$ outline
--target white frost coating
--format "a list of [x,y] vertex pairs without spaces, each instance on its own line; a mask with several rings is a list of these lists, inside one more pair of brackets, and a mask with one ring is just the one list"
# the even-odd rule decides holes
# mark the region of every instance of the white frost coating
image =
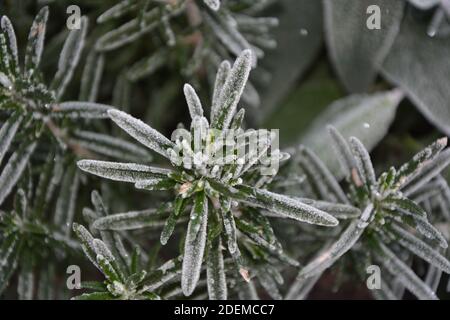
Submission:
[[212,10],[217,11],[219,10],[220,6],[220,0],[203,0],[205,4],[209,6]]
[[186,296],[190,296],[194,291],[200,277],[201,268],[205,249],[207,232],[207,222],[208,216],[205,212],[201,218],[201,223],[199,232],[196,234],[191,230],[194,224],[192,220],[189,223],[185,242],[183,262],[182,265],[182,272],[181,283],[183,294]]
[[345,170],[344,171],[349,177],[353,168],[356,168],[356,163],[354,157],[348,144],[345,139],[334,126],[328,125],[327,129],[334,143],[333,146],[336,150],[339,155],[339,158],[342,166]]
[[125,14],[133,10],[137,7],[137,3],[132,4],[135,1],[128,0],[124,0],[113,6],[103,13],[97,18],[97,23],[102,23],[108,21],[108,20],[120,17]]
[[[109,135],[86,131],[77,131],[73,134],[77,137],[77,143],[97,153],[103,154],[108,156],[134,161],[139,158],[140,159],[150,160],[151,156],[146,148],[134,144],[122,139],[113,137]],[[78,138],[84,139],[79,141]]]
[[79,172],[76,171],[76,168],[70,168],[65,175],[63,181],[59,195],[55,208],[54,221],[55,225],[62,230],[64,230],[64,234],[69,237],[70,229],[70,225],[72,224],[75,213],[76,207],[76,202],[78,194],[79,182],[80,184],[79,176]]
[[229,62],[225,60],[219,66],[216,76],[213,93],[211,111],[210,119],[211,123],[213,123],[217,117],[219,105],[218,104],[220,95],[222,91],[224,85],[229,74],[231,67],[230,63]]
[[339,223],[337,219],[327,213],[305,204],[293,198],[268,191],[260,189],[254,189],[257,195],[256,203],[251,200],[246,200],[247,203],[263,207],[268,210],[299,221],[324,226],[335,226]]
[[225,273],[223,256],[222,251],[222,245],[221,241],[220,236],[213,240],[209,248],[207,260],[207,285],[209,297],[210,300],[227,300],[227,292],[226,277]]
[[358,170],[363,181],[371,186],[376,186],[376,177],[372,162],[369,153],[360,140],[355,137],[351,137],[350,142],[352,149],[356,162]]
[[197,94],[192,86],[188,84],[185,84],[183,89],[187,104],[188,104],[189,112],[192,120],[196,117],[203,117],[203,110],[201,102]]
[[239,101],[250,73],[252,62],[252,54],[251,50],[244,50],[238,57],[229,73],[229,74],[218,99],[217,104],[217,114],[211,126],[212,127],[219,130],[228,128],[233,117]]
[[98,239],[93,239],[93,246],[94,250],[97,255],[101,255],[111,262],[116,260],[115,259],[115,258],[110,250],[102,240]]
[[12,25],[11,22],[7,16],[3,16],[1,19],[1,29],[3,30],[6,35],[8,41],[8,45],[14,60],[16,67],[17,69],[19,65],[18,53],[17,42],[15,33]]
[[398,236],[396,240],[403,246],[410,251],[423,259],[446,273],[450,273],[450,262],[436,250],[421,240],[405,230],[396,224],[392,224],[392,227],[396,235]]
[[436,295],[413,271],[390,250],[380,241],[379,245],[384,255],[380,257],[380,261],[386,269],[395,276],[397,280],[401,282],[406,288],[418,298],[424,300],[436,300],[438,299]]
[[450,164],[450,149],[446,149],[434,160],[424,166],[420,173],[411,180],[406,183],[402,185],[402,191],[405,196],[409,196],[410,195],[422,187],[432,179],[435,177],[444,169]]
[[[99,89],[105,62],[104,56],[103,54],[99,54],[93,51],[88,55],[83,72],[81,82],[80,92],[79,96],[79,100],[83,101],[94,102],[97,100],[98,91]],[[116,92],[116,87],[114,93]]]
[[365,229],[359,227],[359,221],[353,221],[341,235],[339,239],[328,249],[322,252],[312,261],[303,268],[300,272],[298,276],[299,279],[305,279],[316,275],[321,273],[328,268],[338,259],[353,247],[363,233]]
[[84,44],[88,26],[88,19],[82,16],[80,29],[71,30],[65,42],[58,61],[58,68],[50,88],[55,89],[56,97],[58,100],[64,93],[66,87],[73,75],[75,67],[76,67],[79,61]]
[[112,106],[97,103],[89,102],[83,102],[69,101],[67,102],[59,103],[52,106],[52,112],[50,115],[53,117],[58,117],[81,118],[107,118],[108,116],[107,110],[111,110]]
[[133,117],[121,111],[112,109],[108,111],[109,117],[121,128],[138,141],[152,150],[164,156],[164,157],[168,157],[167,152],[167,148],[173,148],[174,144],[164,136],[154,129],[140,120]]
[[80,169],[98,176],[116,181],[130,182],[135,183],[140,180],[144,180],[156,178],[163,178],[172,172],[170,170],[154,167],[131,163],[124,163],[103,161],[91,160],[81,160],[76,163]]
[[0,165],[3,159],[3,158],[8,150],[15,135],[22,120],[22,116],[17,118],[13,116],[8,119],[3,125],[0,130]]
[[46,30],[46,25],[49,13],[48,7],[46,6],[41,9],[34,20],[31,28],[29,33],[27,46],[26,50],[25,61],[25,70],[30,76],[38,66],[40,62],[43,50],[45,36]]
[[158,211],[154,209],[148,209],[148,210],[125,212],[127,213],[120,213],[106,216],[98,219],[93,222],[92,227],[101,230],[129,230],[138,229],[150,226],[159,225],[163,225],[164,222],[156,220]]
[[7,90],[11,90],[13,85],[12,84],[11,80],[9,79],[7,75],[6,75],[2,72],[0,72],[0,85],[7,89]]
[[0,206],[5,199],[9,194],[18,181],[22,174],[25,169],[29,159],[36,146],[36,142],[30,144],[23,149],[20,149],[13,154],[4,168],[0,176]]

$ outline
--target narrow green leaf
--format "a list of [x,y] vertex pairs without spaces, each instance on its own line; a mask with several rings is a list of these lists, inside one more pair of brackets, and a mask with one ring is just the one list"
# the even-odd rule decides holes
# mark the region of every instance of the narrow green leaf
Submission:
[[30,76],[37,70],[40,62],[43,50],[45,36],[46,30],[46,25],[49,13],[48,7],[46,6],[41,9],[36,16],[31,27],[28,37],[28,41],[26,49],[25,60],[24,64],[26,73]]

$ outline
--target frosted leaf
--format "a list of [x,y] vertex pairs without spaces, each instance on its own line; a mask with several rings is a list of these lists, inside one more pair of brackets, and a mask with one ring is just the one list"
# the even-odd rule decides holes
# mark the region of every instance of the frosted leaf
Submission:
[[131,136],[144,145],[154,151],[164,156],[164,157],[168,157],[167,153],[167,149],[174,147],[174,144],[160,133],[143,122],[121,111],[111,109],[108,112],[109,117],[121,128],[127,132]]
[[183,89],[187,104],[188,104],[189,112],[192,120],[196,117],[203,117],[203,109],[199,98],[197,94],[192,86],[188,84],[185,84]]
[[219,10],[220,6],[220,0],[203,0],[205,4],[209,6],[212,10],[217,11]]
[[7,89],[7,90],[11,90],[13,87],[13,85],[11,81],[8,76],[1,72],[0,73],[0,85]]
[[404,197],[389,197],[384,199],[382,205],[385,209],[394,211],[398,211],[405,214],[415,217],[422,218],[426,218],[427,215],[424,209],[409,199]]
[[113,50],[132,42],[137,39],[144,34],[151,31],[157,27],[159,23],[160,14],[160,10],[156,8],[152,10],[147,12],[143,16],[143,21],[142,26],[139,22],[140,19],[136,18],[109,32],[99,38],[96,44],[96,51],[108,51]]
[[424,300],[436,300],[438,299],[436,295],[416,274],[387,247],[382,243],[380,241],[379,246],[382,251],[383,255],[380,259],[380,261],[387,270],[395,276],[396,276],[398,281],[399,281],[413,294],[418,298]]
[[98,176],[116,181],[130,182],[135,183],[140,180],[144,180],[156,178],[165,178],[171,172],[170,170],[131,163],[125,163],[90,160],[81,160],[77,162],[78,167],[84,171]]
[[287,300],[305,300],[315,285],[321,277],[323,273],[320,273],[312,277],[310,277],[306,279],[295,279],[295,280],[289,288],[289,289],[284,299]]
[[86,119],[95,118],[107,118],[108,116],[107,111],[111,109],[111,106],[97,103],[89,102],[80,102],[70,101],[52,105],[52,112],[50,115],[53,117],[57,117],[80,118],[88,118]]
[[430,223],[424,218],[420,219],[421,218],[417,218],[413,221],[415,222],[417,231],[419,232],[426,237],[430,239],[436,240],[442,248],[447,248],[448,246],[447,240],[445,238],[439,230],[437,229]]
[[311,178],[311,182],[317,187],[323,199],[333,202],[338,202],[347,203],[349,202],[344,192],[335,178],[320,159],[317,156],[313,151],[308,148],[301,146],[299,152],[300,157],[299,161],[306,172]]
[[217,101],[217,112],[213,122],[211,123],[211,127],[220,130],[228,128],[233,117],[248,78],[251,69],[252,53],[250,50],[244,50],[236,60],[231,70],[230,71]]
[[189,230],[192,234],[191,233],[188,238],[195,239],[201,227],[203,219],[203,216],[208,214],[208,199],[204,192],[198,192],[195,196],[194,203],[190,215]]
[[197,224],[194,219],[189,222],[188,229],[186,235],[182,268],[181,286],[185,296],[190,296],[194,291],[200,276],[201,268],[205,249],[207,232],[207,227],[208,215],[206,210],[200,218],[200,226],[198,232],[195,232],[191,229],[197,228]]
[[425,282],[427,286],[428,286],[435,292],[437,291],[442,277],[442,271],[435,267],[431,265],[430,265],[427,272],[425,279]]
[[210,243],[206,264],[207,264],[207,284],[209,299],[212,300],[227,300],[227,288],[223,257],[221,240],[220,236],[213,239]]
[[13,234],[5,237],[2,241],[0,248],[0,293],[2,293],[5,288],[8,284],[8,282],[17,267],[17,263],[19,255],[19,250],[20,242],[17,234]]
[[12,55],[15,66],[15,73],[18,74],[19,72],[19,62],[18,53],[17,42],[15,32],[10,20],[7,16],[2,16],[0,24],[2,29],[5,34],[8,45],[9,50]]
[[143,282],[141,292],[148,291],[154,291],[156,290],[166,283],[172,280],[181,274],[181,269],[182,261],[181,257],[177,257],[179,258],[172,259],[168,261],[158,268],[154,273],[149,275]]
[[355,137],[351,137],[350,142],[352,149],[353,153],[355,157],[357,167],[360,177],[369,187],[377,185],[377,182],[373,165],[368,152],[360,140]]
[[127,79],[134,82],[139,80],[152,74],[166,64],[167,60],[168,52],[164,49],[159,49],[149,57],[143,59],[139,61],[132,65],[126,73]]
[[112,253],[103,241],[99,239],[94,239],[93,242],[93,246],[94,250],[97,255],[102,255],[103,257],[111,262],[115,261],[115,258]]
[[407,196],[413,193],[426,184],[435,177],[447,167],[450,163],[450,149],[447,149],[442,152],[432,161],[424,165],[421,171],[413,178],[405,182],[402,186],[402,190],[403,194]]
[[108,156],[123,160],[133,161],[140,160],[151,160],[152,158],[148,150],[122,139],[113,137],[109,135],[87,131],[81,131],[79,130],[74,132],[74,136],[77,144],[98,154],[102,154]]
[[88,19],[85,17],[81,17],[80,29],[71,30],[65,42],[59,58],[57,71],[53,80],[50,86],[51,90],[55,91],[56,99],[60,99],[63,94],[64,94],[66,87],[72,78],[75,68],[79,61],[84,44],[88,26]]
[[[359,240],[365,229],[359,226],[360,222],[357,220],[351,223],[344,231],[336,242],[332,244],[330,248],[323,251],[300,271],[298,278],[301,279],[308,278],[320,274],[325,270],[331,266],[337,260],[348,251],[352,248],[355,243]],[[366,210],[371,208],[369,206]]]
[[[104,275],[105,277],[109,282],[120,281],[120,277],[119,275],[114,268],[111,262],[112,261],[108,259],[104,256],[99,254],[96,257],[96,259],[99,269]],[[99,239],[94,239],[97,240]]]
[[105,62],[104,56],[103,54],[99,54],[93,50],[89,54],[86,61],[85,66],[83,70],[80,88],[79,99],[81,101],[95,102],[97,99],[99,89]]
[[231,123],[230,128],[233,130],[238,130],[242,128],[244,118],[245,114],[245,109],[240,109],[234,116]]
[[432,265],[438,268],[447,273],[450,273],[450,262],[436,250],[431,247],[420,239],[416,237],[396,224],[392,224],[392,228],[397,242],[399,243],[407,249]]
[[69,168],[64,176],[61,187],[56,204],[54,218],[54,224],[61,230],[63,230],[65,235],[68,236],[70,232],[70,227],[72,223],[75,214],[78,192],[80,180],[79,179],[79,174],[74,166]]
[[346,204],[334,203],[322,201],[314,200],[303,198],[299,198],[298,200],[303,203],[311,206],[322,211],[326,212],[339,219],[347,219],[356,218],[361,215],[361,211],[357,208],[351,205]]
[[17,115],[12,115],[2,126],[0,130],[0,164],[8,150],[22,121],[22,117]]
[[146,209],[148,210],[137,211],[133,211],[122,213],[115,214],[100,218],[94,221],[92,227],[101,230],[130,230],[139,229],[152,226],[161,226],[165,223],[161,220],[157,220],[158,216],[158,211],[154,209]]
[[219,98],[222,91],[224,85],[228,77],[231,67],[230,63],[227,61],[223,61],[219,66],[216,77],[214,87],[212,102],[211,113],[210,117],[211,123],[215,122],[215,120],[218,114],[219,110]]
[[327,128],[329,133],[332,138],[333,142],[333,146],[339,155],[339,157],[342,166],[347,176],[350,176],[353,168],[356,168],[356,164],[355,159],[351,151],[350,147],[345,139],[334,126],[329,125]]
[[31,300],[33,299],[34,287],[34,274],[31,268],[24,267],[21,271],[19,275],[17,288],[18,292],[19,299],[22,300]]
[[96,254],[94,244],[94,239],[87,229],[83,226],[76,223],[73,223],[72,227],[74,231],[81,243],[83,251],[85,254],[93,264],[97,267],[99,267],[96,258]]
[[446,147],[448,141],[447,136],[443,138],[439,139],[429,146],[422,150],[418,153],[408,162],[403,165],[398,169],[397,174],[395,179],[396,185],[399,188],[406,184],[416,177],[421,172],[425,165],[429,163],[438,157],[439,153]]
[[237,250],[238,249],[237,244],[237,238],[236,227],[234,219],[232,212],[228,209],[229,210],[222,210],[222,214],[224,227],[227,238],[228,249],[230,253],[230,254],[234,254]]
[[43,50],[45,36],[46,30],[46,25],[49,13],[48,7],[46,6],[41,9],[36,16],[34,20],[29,33],[27,46],[26,49],[25,60],[24,67],[25,65],[25,70],[30,77],[37,68],[40,62]]
[[26,167],[29,161],[29,159],[34,150],[36,146],[36,142],[33,143],[21,145],[19,149],[11,155],[0,176],[0,206],[9,194],[20,178]]
[[272,299],[276,300],[280,300],[283,298],[282,297],[279,291],[277,284],[271,276],[270,274],[264,272],[260,272],[257,276],[259,280],[259,282],[264,289],[269,295]]
[[251,205],[253,204],[292,219],[313,224],[325,226],[334,226],[338,225],[338,220],[329,214],[313,207],[305,204],[296,199],[274,193],[266,190],[258,189],[254,189],[256,196],[255,198],[250,198],[245,201]]
[[130,0],[124,0],[116,4],[100,15],[97,19],[97,23],[103,23],[112,19],[118,18],[136,9],[138,5],[136,1]]

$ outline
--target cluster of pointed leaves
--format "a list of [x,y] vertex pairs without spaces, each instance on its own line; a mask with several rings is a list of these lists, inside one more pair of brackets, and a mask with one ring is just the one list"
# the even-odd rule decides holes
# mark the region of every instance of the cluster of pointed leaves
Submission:
[[[174,64],[172,58],[171,51],[179,46],[194,44],[196,48],[183,68],[182,73],[190,77],[195,75],[198,70],[205,67],[212,80],[217,66],[223,60],[238,56],[243,50],[248,49],[252,50],[254,59],[252,64],[256,65],[256,58],[263,57],[265,49],[272,49],[276,47],[276,43],[269,33],[270,29],[278,25],[278,19],[269,17],[253,17],[267,5],[268,1],[241,1],[238,6],[229,2],[222,5],[219,0],[181,0],[159,3],[154,1],[122,0],[99,16],[96,23],[102,24],[125,17],[131,13],[136,17],[106,33],[97,41],[95,50],[100,54],[123,47],[139,39],[145,34],[162,32],[162,37],[166,39],[166,46],[160,46],[149,56],[138,61],[127,70],[122,81],[129,81],[133,82],[148,76],[168,64]],[[250,105],[257,106],[260,102],[259,96],[254,86],[249,83],[243,96],[244,101]],[[187,15],[187,21],[179,17]],[[234,13],[234,7],[239,8]]]
[[[260,208],[277,214],[277,216],[323,226],[334,226],[339,223],[335,217],[316,207],[317,203],[307,204],[300,200],[268,191],[264,186],[274,176],[261,176],[258,163],[261,153],[247,154],[244,161],[225,162],[221,165],[208,166],[205,162],[194,160],[204,158],[203,149],[194,154],[189,143],[184,140],[174,143],[149,126],[125,113],[117,110],[109,110],[108,114],[113,121],[130,135],[150,149],[169,159],[173,167],[169,169],[132,163],[122,163],[91,160],[82,160],[77,163],[82,170],[111,180],[133,183],[136,188],[147,190],[170,190],[175,193],[175,199],[162,207],[172,211],[161,232],[161,243],[166,244],[173,232],[178,219],[183,216],[187,207],[191,208],[185,242],[181,284],[184,294],[189,295],[193,292],[199,279],[204,255],[208,250],[208,272],[210,297],[226,297],[225,278],[223,267],[222,237],[225,233],[228,251],[236,262],[243,277],[249,279],[248,269],[243,261],[237,240],[240,233],[246,234],[254,243],[250,248],[244,247],[255,257],[254,251],[265,251],[296,264],[282,253],[281,246],[276,239],[268,221],[263,215],[253,212],[254,208]],[[192,121],[191,129],[192,137],[197,132],[210,128],[220,132],[241,128],[243,112],[236,112],[237,106],[247,80],[252,65],[252,54],[250,50],[244,50],[240,55],[232,67],[226,61],[222,63],[217,75],[211,110],[210,122],[204,117],[203,108],[197,95],[191,86],[186,85],[184,89]],[[130,213],[105,217],[94,223],[97,228],[114,230],[135,229],[146,225],[146,214]],[[172,155],[178,145],[184,156],[192,156],[192,164],[178,163]],[[271,155],[281,160],[287,157],[278,150],[272,150]],[[202,139],[202,146],[208,149],[215,140]],[[261,144],[270,146],[270,141],[264,140]]]
[[[82,17],[80,29],[70,31],[61,52],[56,73],[50,85],[45,85],[39,66],[43,51],[47,19],[49,14],[48,8],[44,7],[38,13],[32,25],[29,35],[23,65],[19,63],[18,47],[15,32],[9,19],[5,16],[1,17],[0,48],[0,112],[7,120],[0,124],[0,164],[11,149],[16,136],[20,134],[20,144],[9,158],[0,175],[0,204],[2,204],[19,180],[39,142],[45,132],[50,132],[60,146],[64,149],[68,147],[77,154],[96,154],[108,157],[133,159],[146,157],[151,158],[146,150],[119,139],[103,134],[79,130],[70,135],[56,124],[65,119],[76,121],[81,118],[103,118],[107,117],[106,111],[111,107],[89,102],[59,102],[73,75],[80,58],[87,30],[87,19]],[[90,84],[89,76],[83,76],[85,82]]]
[[[81,243],[82,249],[90,261],[101,271],[105,278],[104,282],[81,282],[79,289],[95,290],[94,292],[82,294],[73,298],[77,300],[109,300],[113,299],[126,300],[148,300],[161,299],[160,293],[163,286],[179,279],[181,271],[181,257],[166,262],[158,268],[151,267],[149,257],[143,254],[141,248],[133,242],[134,249],[131,255],[127,251],[123,240],[119,233],[113,231],[99,230],[92,228],[92,232],[101,238],[96,238],[82,225],[74,223],[73,228]],[[101,218],[109,215],[108,210],[98,192],[93,190],[91,198],[94,209],[86,208],[83,211],[84,216],[91,226]],[[170,296],[170,292],[165,291],[163,298]]]
[[[442,183],[447,184],[438,174],[450,163],[450,150],[445,148],[447,144],[447,138],[440,139],[418,153],[408,162],[397,169],[392,167],[377,179],[369,154],[361,142],[356,137],[351,137],[349,142],[334,128],[330,126],[329,131],[343,168],[347,174],[348,190],[346,194],[335,178],[312,151],[305,147],[300,148],[300,165],[321,198],[331,202],[345,203],[360,209],[361,213],[356,216],[347,215],[340,217],[347,220],[347,224],[341,223],[342,231],[334,242],[329,243],[317,254],[315,258],[300,270],[298,277],[300,285],[290,293],[290,297],[295,297],[295,291],[305,287],[309,282],[314,283],[326,269],[339,262],[341,257],[348,252],[346,257],[357,256],[354,260],[362,278],[366,278],[366,268],[371,264],[381,265],[390,276],[420,299],[437,299],[435,292],[413,272],[407,262],[397,252],[401,247],[443,272],[450,273],[450,263],[445,256],[441,254],[439,248],[445,249],[448,245],[444,236],[430,221],[427,212],[417,203],[448,189],[436,187],[436,179]],[[391,299],[396,297],[390,284],[383,283],[380,291],[375,293]]]
[[[26,187],[18,189],[15,195],[14,208],[10,211],[4,212],[0,211],[0,294],[6,288],[11,277],[16,273],[18,274],[18,294],[20,299],[32,299],[37,291],[39,299],[50,299],[55,297],[49,291],[52,286],[47,282],[52,282],[57,274],[53,271],[54,263],[69,254],[75,254],[79,249],[78,243],[70,238],[70,226],[74,217],[79,185],[79,175],[76,167],[72,165],[67,170],[63,170],[63,161],[60,156],[50,155],[40,174],[36,188],[32,186],[32,177],[28,177]],[[36,270],[40,270],[38,278],[34,275]],[[59,186],[60,191],[57,196],[55,191]],[[39,278],[40,284],[36,285]]]

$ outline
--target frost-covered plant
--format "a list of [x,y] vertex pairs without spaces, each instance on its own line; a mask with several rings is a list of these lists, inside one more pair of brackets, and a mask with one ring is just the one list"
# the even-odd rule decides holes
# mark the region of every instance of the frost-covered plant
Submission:
[[[219,0],[197,0],[151,1],[123,0],[110,8],[98,17],[97,22],[102,25],[130,15],[134,18],[108,32],[98,39],[95,50],[100,53],[111,51],[136,42],[146,35],[159,36],[164,39],[165,45],[158,45],[151,55],[133,64],[125,73],[125,81],[137,81],[154,73],[159,69],[165,66],[179,65],[180,55],[173,53],[181,50],[185,53],[181,57],[189,61],[181,65],[181,73],[185,76],[191,78],[200,74],[201,69],[205,69],[210,79],[214,79],[215,71],[222,60],[237,57],[245,48],[253,51],[253,65],[256,65],[256,59],[264,56],[264,49],[272,49],[276,46],[276,42],[269,34],[270,29],[277,26],[279,21],[275,18],[253,17],[268,5],[269,1],[224,1],[222,5]],[[243,96],[244,101],[250,105],[255,106],[259,105],[259,94],[249,82]]]
[[[403,258],[404,251],[398,249],[403,248],[440,270],[450,274],[450,263],[438,248],[447,248],[447,241],[440,231],[431,224],[426,211],[416,203],[431,196],[429,193],[440,189],[432,187],[433,181],[450,162],[450,149],[443,150],[447,144],[447,138],[440,139],[418,153],[408,162],[397,169],[392,167],[377,178],[369,154],[361,142],[352,136],[348,143],[334,127],[328,128],[346,174],[348,189],[345,193],[328,169],[312,151],[305,147],[300,148],[300,166],[311,179],[312,186],[324,200],[350,204],[361,209],[361,214],[356,217],[349,216],[343,217],[348,221],[340,234],[334,242],[326,244],[316,257],[300,270],[298,277],[299,283],[292,288],[291,297],[295,295],[295,291],[302,287],[305,281],[316,281],[322,272],[336,263],[341,257],[351,259],[353,266],[362,278],[366,279],[366,268],[371,265],[381,265],[388,274],[420,299],[437,299],[435,293],[410,268]],[[382,283],[380,290],[375,290],[375,294],[388,299],[395,299],[396,295],[392,290],[392,283]],[[388,278],[384,272],[383,278]]]
[[409,2],[419,9],[426,10],[430,9],[435,8],[435,11],[432,20],[428,29],[428,33],[430,36],[441,35],[449,35],[449,30],[448,20],[450,16],[450,2],[447,0],[409,0]]
[[[51,290],[52,286],[45,282],[54,280],[55,263],[70,255],[74,255],[79,249],[78,243],[70,238],[70,226],[74,218],[79,181],[75,166],[70,167],[64,172],[62,158],[51,154],[39,177],[37,188],[33,189],[32,182],[33,177],[28,176],[28,184],[25,189],[19,188],[15,195],[14,208],[8,212],[0,212],[0,294],[6,288],[10,279],[14,274],[18,273],[18,287],[17,291],[20,299],[33,299],[36,291],[39,299],[49,299],[53,297]],[[61,188],[59,197],[55,196],[56,187]],[[50,205],[56,199],[54,208]],[[36,269],[40,275],[36,277]],[[37,278],[41,282],[37,286]]]
[[[240,129],[242,124],[243,111],[235,112],[251,68],[252,56],[250,49],[242,52],[232,67],[226,61],[222,63],[216,78],[216,82],[212,105],[210,123],[204,116],[203,108],[197,95],[191,86],[185,85],[184,90],[192,121],[190,132],[186,132],[174,143],[146,124],[118,110],[109,110],[108,114],[116,124],[145,146],[170,160],[172,169],[153,167],[130,163],[121,163],[90,160],[80,160],[77,165],[84,171],[113,180],[134,183],[136,188],[148,190],[171,190],[175,197],[172,203],[167,204],[172,210],[161,234],[161,243],[166,244],[174,230],[175,224],[187,206],[192,206],[185,242],[182,275],[182,287],[185,295],[191,295],[199,279],[206,245],[213,246],[216,254],[208,256],[208,262],[215,265],[207,275],[221,281],[214,286],[209,286],[210,296],[225,297],[225,279],[220,237],[223,229],[227,237],[228,251],[241,268],[240,272],[247,279],[248,271],[242,265],[238,243],[235,218],[250,216],[249,222],[241,218],[243,232],[258,244],[280,254],[281,250],[266,219],[241,208],[247,206],[265,209],[276,213],[281,216],[304,222],[326,226],[336,226],[338,221],[331,215],[295,199],[268,191],[264,186],[277,173],[275,171],[266,176],[260,176],[259,160],[264,156],[271,145],[272,137],[265,135],[258,145],[263,147],[256,152],[239,155],[234,148],[232,154],[225,154],[225,158],[235,159],[231,163],[227,161],[211,163],[205,156],[208,149],[226,149],[219,135],[225,135],[231,129]],[[139,228],[139,217],[130,215],[111,216],[98,221],[97,225],[107,229],[119,224],[126,228],[129,223]],[[277,161],[285,159],[286,155],[274,148],[269,155]],[[200,136],[200,149],[195,148],[195,139],[190,137]],[[254,135],[255,131],[250,131],[250,135]]]
[[[179,277],[181,270],[181,258],[176,258],[166,262],[158,268],[148,268],[149,262],[148,256],[143,253],[139,245],[133,243],[134,249],[131,255],[127,252],[121,236],[117,232],[92,230],[100,235],[101,239],[95,238],[92,235],[86,228],[81,225],[74,223],[73,229],[81,242],[84,253],[95,266],[101,271],[105,278],[104,282],[82,282],[78,289],[85,289],[94,290],[94,292],[80,295],[72,298],[78,300],[109,300],[113,299],[126,300],[151,300],[160,299],[160,294],[154,293],[164,285]],[[109,215],[108,210],[98,192],[94,191],[91,197],[94,206],[94,210],[87,208],[84,209],[85,218],[91,223],[99,218]]]

